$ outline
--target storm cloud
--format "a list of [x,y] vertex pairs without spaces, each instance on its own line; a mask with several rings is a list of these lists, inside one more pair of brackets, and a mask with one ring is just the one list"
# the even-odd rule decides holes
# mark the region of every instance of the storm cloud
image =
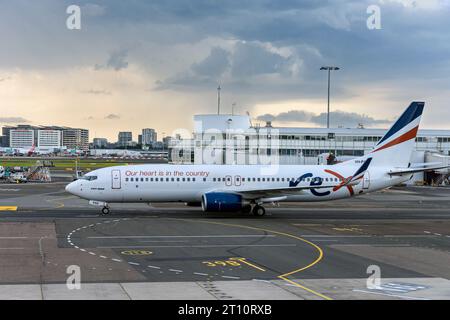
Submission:
[[[330,112],[330,125],[334,127],[356,127],[359,125],[363,125],[366,127],[370,127],[389,124],[392,120],[382,119],[376,119],[366,115],[350,112],[340,111],[338,110]],[[291,122],[296,122],[309,123],[322,126],[326,125],[327,121],[327,113],[316,114],[311,112],[299,110],[292,110],[287,112],[283,112],[275,115],[271,114],[258,115],[257,120],[263,121],[282,122],[280,123]]]

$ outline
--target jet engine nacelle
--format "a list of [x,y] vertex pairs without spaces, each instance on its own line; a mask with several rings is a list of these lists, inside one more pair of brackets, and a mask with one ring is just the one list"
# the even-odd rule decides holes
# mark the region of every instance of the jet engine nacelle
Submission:
[[242,196],[237,194],[229,193],[224,193],[213,192],[209,193],[205,193],[202,197],[202,207],[203,211],[215,212],[230,211],[240,211],[244,206],[244,202]]

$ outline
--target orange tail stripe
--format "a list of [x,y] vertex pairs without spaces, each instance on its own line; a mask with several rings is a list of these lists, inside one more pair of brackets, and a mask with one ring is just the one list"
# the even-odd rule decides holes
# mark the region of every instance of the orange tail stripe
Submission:
[[372,152],[372,153],[375,152],[388,148],[401,143],[405,142],[414,138],[417,136],[418,129],[419,127],[418,126],[416,127],[397,138],[388,143],[381,147],[373,151]]

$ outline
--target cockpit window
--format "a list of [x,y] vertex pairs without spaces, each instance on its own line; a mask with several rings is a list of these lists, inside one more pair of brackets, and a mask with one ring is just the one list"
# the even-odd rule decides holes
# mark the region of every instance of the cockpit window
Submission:
[[93,181],[98,179],[98,177],[96,176],[84,176],[79,179],[90,181]]

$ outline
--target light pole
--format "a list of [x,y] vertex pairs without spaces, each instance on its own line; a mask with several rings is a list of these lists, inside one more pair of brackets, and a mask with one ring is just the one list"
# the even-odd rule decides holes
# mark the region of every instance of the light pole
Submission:
[[217,105],[218,107],[217,114],[220,115],[220,111],[221,95],[220,97],[221,89],[222,89],[220,85],[219,85],[217,89],[218,94],[217,98],[218,96],[218,101]]
[[341,69],[339,67],[329,66],[324,66],[319,69],[321,70],[327,70],[328,72],[328,94],[327,113],[327,127],[329,130],[330,126],[330,84],[331,72],[332,70],[336,71]]

